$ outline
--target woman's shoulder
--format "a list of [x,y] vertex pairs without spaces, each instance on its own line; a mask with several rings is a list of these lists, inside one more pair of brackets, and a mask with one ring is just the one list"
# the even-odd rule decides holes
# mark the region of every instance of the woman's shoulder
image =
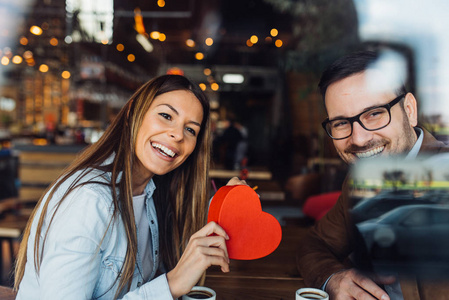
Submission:
[[63,228],[62,224],[70,224],[75,227],[80,226],[79,231],[89,228],[100,228],[107,227],[114,213],[114,208],[110,183],[109,175],[103,171],[95,169],[85,169],[74,173],[62,182],[49,200],[50,193],[46,195],[48,202],[47,217],[51,217],[57,208],[58,212],[52,222]]
[[95,205],[101,204],[110,206],[112,202],[111,177],[111,173],[95,168],[85,168],[87,169],[80,170],[71,175],[67,178],[61,177],[62,182],[55,193],[55,197],[56,199],[64,197],[70,198],[79,202],[87,202],[86,205],[92,205],[92,203],[89,199],[95,199],[98,203]]

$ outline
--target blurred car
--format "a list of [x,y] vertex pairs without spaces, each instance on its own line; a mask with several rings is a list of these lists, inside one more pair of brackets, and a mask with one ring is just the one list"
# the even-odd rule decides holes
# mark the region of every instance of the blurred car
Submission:
[[433,203],[429,200],[433,197],[422,198],[424,197],[415,197],[413,191],[407,190],[400,190],[396,191],[384,191],[373,197],[363,199],[354,206],[351,211],[354,223],[359,223],[367,220],[376,218],[398,207],[407,205],[420,204],[426,204]]
[[420,199],[429,201],[430,202],[441,204],[445,204],[445,205],[449,204],[449,191],[444,189],[434,189],[424,193],[420,198]]
[[449,266],[449,206],[445,205],[431,204],[425,205],[408,205],[397,208],[375,219],[369,220],[356,225],[365,242],[366,247],[368,251],[373,259],[381,259],[395,261],[405,261],[408,263],[428,263],[432,262]]

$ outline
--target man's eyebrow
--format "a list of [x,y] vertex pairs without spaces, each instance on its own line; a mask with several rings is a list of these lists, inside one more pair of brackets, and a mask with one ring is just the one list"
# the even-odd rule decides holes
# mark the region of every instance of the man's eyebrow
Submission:
[[[171,110],[177,115],[179,116],[179,112],[171,105],[166,103],[163,103],[158,105],[159,106],[166,106]],[[191,123],[198,126],[199,127],[201,127],[201,124],[195,121],[191,120],[189,120],[189,123]]]
[[335,117],[331,119],[329,118],[330,121],[342,119],[347,119],[363,113],[372,109],[377,108],[381,106],[385,106],[381,104],[379,105],[374,105],[364,108],[360,113],[353,116],[348,117],[340,115]]

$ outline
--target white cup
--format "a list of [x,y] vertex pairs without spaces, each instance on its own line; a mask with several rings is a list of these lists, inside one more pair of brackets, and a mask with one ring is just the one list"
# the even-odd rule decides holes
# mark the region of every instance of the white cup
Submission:
[[325,300],[329,300],[329,295],[324,291],[319,289],[311,288],[301,288],[296,291],[296,300],[310,300],[314,299]]
[[196,300],[200,299],[209,300],[214,300],[216,299],[216,295],[215,291],[207,287],[199,286],[194,286],[191,291],[187,294],[182,296],[182,300]]

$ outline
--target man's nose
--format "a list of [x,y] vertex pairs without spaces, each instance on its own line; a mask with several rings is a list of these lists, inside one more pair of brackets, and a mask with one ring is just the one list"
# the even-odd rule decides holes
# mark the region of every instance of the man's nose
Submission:
[[353,126],[351,138],[352,143],[358,146],[364,146],[367,142],[371,140],[373,135],[373,132],[367,130],[362,127],[358,122],[354,122],[352,126]]

